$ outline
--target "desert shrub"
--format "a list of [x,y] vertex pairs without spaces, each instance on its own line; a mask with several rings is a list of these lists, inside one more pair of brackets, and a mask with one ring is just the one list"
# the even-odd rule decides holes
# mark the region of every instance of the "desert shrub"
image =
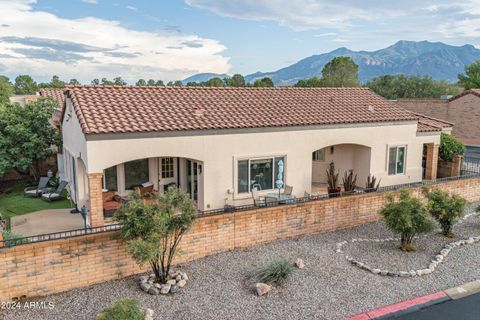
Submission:
[[388,194],[386,197],[386,202],[380,212],[384,216],[386,227],[393,232],[401,235],[401,245],[400,249],[403,251],[415,251],[416,249],[413,243],[414,237],[418,234],[430,232],[433,228],[433,224],[427,214],[427,210],[424,204],[417,198],[412,196],[408,190],[401,190],[399,198],[397,202],[392,194]]
[[255,277],[257,281],[264,283],[271,284],[276,284],[280,285],[284,284],[293,272],[294,270],[292,262],[288,258],[284,257],[276,257],[265,263],[256,269],[255,273]]
[[170,188],[161,195],[154,194],[154,202],[151,204],[146,204],[140,193],[136,192],[131,195],[130,201],[123,205],[115,215],[116,219],[121,222],[122,226],[120,233],[121,237],[126,241],[129,253],[139,265],[149,264],[158,281],[165,284],[168,279],[168,274],[177,251],[178,246],[183,236],[193,223],[196,213],[196,209],[188,194],[181,190],[174,188]]
[[96,320],[144,320],[144,313],[138,305],[137,301],[130,299],[121,299],[114,304],[110,307],[105,309],[98,315],[97,314]]
[[456,195],[451,195],[448,193],[437,188],[432,191],[426,191],[425,194],[428,200],[427,208],[429,212],[440,225],[441,226],[443,235],[450,237],[454,236],[452,230],[453,226],[463,214],[464,209],[466,204],[466,200],[460,196]]
[[463,155],[465,151],[465,147],[463,143],[455,138],[451,135],[443,133],[441,135],[441,139],[439,151],[439,155],[442,160],[448,161],[452,161],[455,155]]

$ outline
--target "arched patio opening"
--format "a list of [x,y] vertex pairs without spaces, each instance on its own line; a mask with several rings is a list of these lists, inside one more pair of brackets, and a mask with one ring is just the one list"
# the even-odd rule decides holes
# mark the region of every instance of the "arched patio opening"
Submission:
[[338,183],[341,188],[342,185],[342,179],[346,171],[347,175],[351,171],[357,175],[357,184],[358,188],[364,188],[367,178],[370,173],[371,148],[367,146],[356,144],[337,144],[318,149],[312,152],[312,193],[317,194],[327,193],[327,177],[326,172],[329,167],[330,163],[334,162],[336,170],[339,172],[339,179]]

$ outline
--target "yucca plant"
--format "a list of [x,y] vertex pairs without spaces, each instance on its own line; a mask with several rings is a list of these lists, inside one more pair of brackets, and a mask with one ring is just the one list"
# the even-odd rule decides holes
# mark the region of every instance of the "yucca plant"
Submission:
[[293,272],[294,271],[293,264],[288,258],[284,257],[276,257],[257,268],[254,275],[256,280],[263,283],[280,285],[284,284]]
[[375,176],[371,175],[370,174],[367,178],[365,192],[370,192],[377,191],[380,185],[381,179],[377,182],[379,183],[376,182],[377,178]]
[[356,187],[357,178],[357,174],[354,175],[353,170],[349,170],[348,173],[346,170],[344,173],[343,180],[342,178],[343,182],[344,191],[347,192],[351,193],[354,192],[357,186]]
[[338,186],[339,171],[336,171],[336,170],[334,162],[331,162],[327,171],[326,169],[328,188],[328,193],[339,193],[341,190]]

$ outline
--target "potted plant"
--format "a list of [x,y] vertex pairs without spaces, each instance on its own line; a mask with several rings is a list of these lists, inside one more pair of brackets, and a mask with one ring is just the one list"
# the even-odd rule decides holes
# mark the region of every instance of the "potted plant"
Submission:
[[326,169],[328,188],[328,193],[330,197],[334,197],[339,195],[341,191],[341,189],[338,185],[339,171],[335,171],[335,166],[333,160],[329,165],[329,167],[327,171]]
[[371,175],[370,174],[367,178],[365,190],[364,191],[368,193],[369,192],[373,192],[377,191],[380,185],[381,178],[378,182],[378,183],[376,182],[377,178],[375,176]]
[[354,175],[353,170],[349,170],[347,174],[347,171],[344,172],[343,180],[343,184],[344,190],[346,194],[354,194],[357,186],[356,187],[357,178],[357,174]]

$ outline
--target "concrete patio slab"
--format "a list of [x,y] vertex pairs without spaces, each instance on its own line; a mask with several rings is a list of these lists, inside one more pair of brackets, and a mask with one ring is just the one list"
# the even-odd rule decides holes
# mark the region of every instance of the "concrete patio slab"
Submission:
[[42,210],[18,216],[12,217],[11,222],[11,228],[13,232],[26,236],[31,236],[65,231],[77,229],[82,229],[84,226],[84,221],[80,213],[74,214],[69,213],[73,209],[50,209],[48,210]]

